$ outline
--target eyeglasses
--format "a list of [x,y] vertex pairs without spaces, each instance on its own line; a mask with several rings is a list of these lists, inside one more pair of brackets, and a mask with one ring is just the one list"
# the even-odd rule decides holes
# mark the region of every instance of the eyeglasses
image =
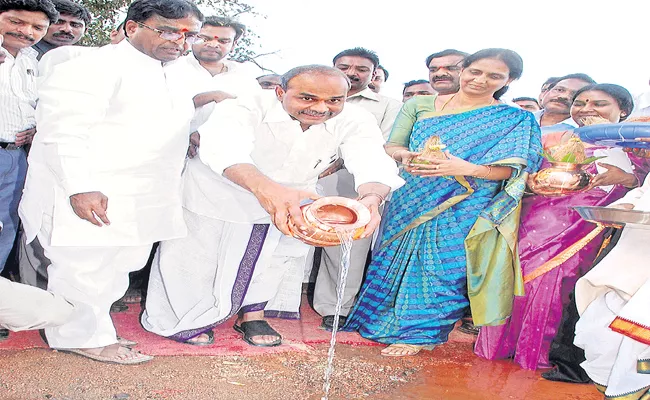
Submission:
[[175,32],[165,31],[151,27],[145,24],[140,22],[136,22],[137,24],[150,30],[158,33],[160,38],[171,41],[176,41],[184,37],[184,41],[188,44],[199,44],[203,42],[203,39],[196,34],[192,33],[182,33],[188,30],[184,29],[179,32]]

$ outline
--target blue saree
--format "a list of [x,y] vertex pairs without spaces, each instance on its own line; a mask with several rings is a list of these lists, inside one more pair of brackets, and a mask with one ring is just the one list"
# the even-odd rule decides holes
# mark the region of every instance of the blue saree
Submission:
[[[520,203],[528,172],[538,170],[541,148],[539,127],[531,113],[505,105],[496,105],[460,113],[428,117],[414,122],[409,141],[410,151],[419,151],[430,136],[438,135],[451,154],[476,164],[513,167],[512,177],[507,181],[494,181],[464,176],[421,178],[402,172],[406,184],[394,193],[384,215],[385,224],[379,249],[373,257],[358,299],[348,318],[345,330],[357,330],[363,337],[386,344],[398,343],[425,345],[443,343],[471,301],[472,309],[483,323],[498,323],[507,316],[514,295],[523,288],[517,260],[516,239]],[[468,281],[471,292],[468,299]]]

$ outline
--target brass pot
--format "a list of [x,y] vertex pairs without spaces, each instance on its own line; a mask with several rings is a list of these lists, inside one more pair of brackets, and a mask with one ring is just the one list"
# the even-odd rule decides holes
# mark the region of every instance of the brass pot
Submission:
[[528,182],[528,186],[533,193],[540,195],[551,197],[577,193],[585,191],[589,186],[593,177],[591,174],[582,169],[583,165],[579,164],[560,162],[550,162],[551,166],[543,169],[529,177]]
[[369,209],[361,203],[355,200],[342,197],[332,196],[322,198],[301,207],[302,215],[307,225],[304,230],[299,229],[290,218],[289,227],[294,237],[310,245],[321,247],[340,245],[340,240],[337,234],[337,230],[346,230],[353,231],[353,239],[357,239],[363,234],[365,227],[371,220],[371,214]]

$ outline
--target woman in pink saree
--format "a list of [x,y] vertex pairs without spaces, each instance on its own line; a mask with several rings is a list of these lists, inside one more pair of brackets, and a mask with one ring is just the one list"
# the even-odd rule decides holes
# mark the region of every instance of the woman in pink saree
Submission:
[[[551,343],[557,332],[562,316],[562,311],[578,279],[590,270],[605,240],[605,228],[582,220],[572,206],[605,206],[623,197],[629,189],[638,186],[645,176],[642,159],[626,153],[621,148],[606,148],[593,146],[586,149],[587,156],[599,156],[604,158],[585,168],[595,176],[590,191],[559,197],[547,197],[535,195],[524,198],[519,234],[519,251],[525,286],[525,296],[515,297],[512,315],[504,326],[482,326],[475,348],[475,354],[487,359],[511,358],[523,368],[532,370],[551,366],[548,359]],[[633,98],[627,90],[617,85],[601,84],[586,87],[577,92],[571,110],[571,116],[582,127],[586,118],[603,118],[614,123],[624,120],[633,110]],[[547,149],[567,139],[572,133],[547,136],[545,143]]]

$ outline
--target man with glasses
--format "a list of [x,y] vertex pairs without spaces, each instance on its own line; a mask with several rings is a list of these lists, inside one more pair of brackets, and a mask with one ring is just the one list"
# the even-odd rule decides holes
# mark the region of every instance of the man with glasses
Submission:
[[436,109],[440,109],[451,97],[457,93],[460,87],[460,74],[462,67],[463,60],[468,56],[468,53],[453,49],[448,49],[429,55],[426,59],[426,64],[429,71],[429,82],[438,95],[435,102]]
[[597,83],[592,78],[585,74],[581,73],[574,73],[558,78],[558,80],[550,85],[548,90],[544,96],[541,104],[542,110],[534,113],[542,131],[543,136],[553,132],[565,131],[577,127],[570,114],[570,109],[576,92],[586,86]]
[[37,237],[50,260],[48,290],[75,305],[75,313],[66,324],[45,330],[49,346],[100,361],[122,364],[138,364],[153,358],[132,350],[126,341],[119,342],[109,312],[111,304],[123,295],[128,285],[128,274],[146,264],[153,242],[186,236],[181,205],[180,180],[188,142],[189,123],[194,113],[193,93],[187,92],[185,77],[166,70],[165,63],[178,59],[191,43],[196,43],[203,16],[194,3],[187,0],[136,0],[128,8],[125,27],[126,40],[117,45],[104,47],[66,63],[64,68],[55,68],[39,87],[40,96],[36,117],[39,131],[30,154],[30,165],[20,210],[28,243]]

